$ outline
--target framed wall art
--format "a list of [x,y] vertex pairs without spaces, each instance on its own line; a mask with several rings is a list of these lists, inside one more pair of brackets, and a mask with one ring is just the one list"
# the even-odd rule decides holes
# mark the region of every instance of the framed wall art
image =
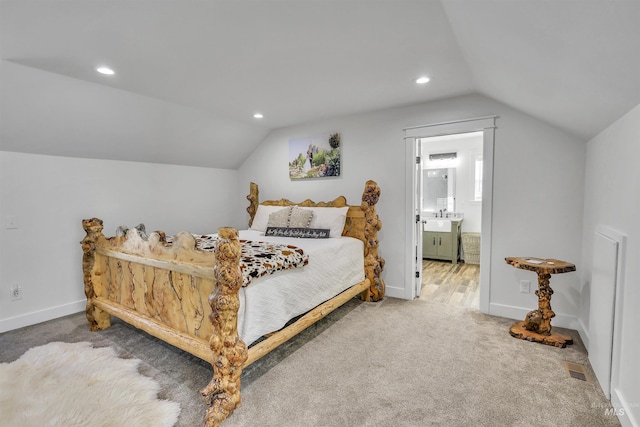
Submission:
[[328,135],[317,137],[297,138],[289,140],[289,175],[290,179],[301,179],[334,177],[340,176],[341,170],[340,158],[341,142],[341,138],[339,133],[333,133]]

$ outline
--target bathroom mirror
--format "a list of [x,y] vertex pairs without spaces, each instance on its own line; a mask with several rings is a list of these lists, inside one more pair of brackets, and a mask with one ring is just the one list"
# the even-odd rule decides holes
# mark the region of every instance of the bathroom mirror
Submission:
[[423,169],[423,211],[430,212],[439,212],[440,210],[450,212],[455,212],[455,168],[443,168],[439,169]]

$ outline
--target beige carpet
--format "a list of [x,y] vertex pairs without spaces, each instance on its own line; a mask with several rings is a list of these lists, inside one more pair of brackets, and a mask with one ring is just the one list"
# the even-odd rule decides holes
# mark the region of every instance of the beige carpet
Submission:
[[[569,378],[562,361],[586,364],[590,375],[586,352],[576,332],[563,330],[573,336],[576,344],[564,349],[513,339],[507,330],[513,320],[487,316],[473,310],[427,302],[387,299],[380,303],[361,303],[354,300],[286,345],[248,368],[243,374],[243,405],[225,422],[225,426],[531,426],[619,426],[618,418],[605,414],[609,404],[597,384]],[[179,402],[182,408],[178,426],[198,425],[205,408],[196,390],[208,383],[211,367],[120,322],[100,333],[89,333],[81,314],[63,319],[0,335],[0,361],[11,358],[12,350],[35,341],[62,335],[68,339],[91,340],[113,346],[123,353],[143,360],[146,372],[164,386],[160,397]]]

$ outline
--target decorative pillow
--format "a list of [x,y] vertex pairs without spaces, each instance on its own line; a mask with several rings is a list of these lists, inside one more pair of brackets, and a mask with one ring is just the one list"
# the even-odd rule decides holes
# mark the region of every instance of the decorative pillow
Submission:
[[313,211],[301,209],[295,205],[291,210],[289,218],[289,222],[287,226],[290,228],[309,228],[314,215]]
[[278,211],[283,209],[283,206],[275,206],[259,205],[255,215],[251,226],[250,227],[251,230],[255,230],[265,232],[266,230],[270,214]]
[[341,237],[345,225],[347,212],[350,207],[302,207],[301,205],[300,209],[309,210],[313,211],[313,217],[311,221],[310,228],[315,229],[330,229],[330,237]]
[[292,209],[292,207],[286,207],[279,210],[270,214],[267,224],[267,229],[270,227],[288,227]]
[[268,227],[265,234],[267,236],[285,237],[302,238],[314,238],[312,239],[329,238],[330,236],[330,229],[321,229],[299,228],[275,227]]

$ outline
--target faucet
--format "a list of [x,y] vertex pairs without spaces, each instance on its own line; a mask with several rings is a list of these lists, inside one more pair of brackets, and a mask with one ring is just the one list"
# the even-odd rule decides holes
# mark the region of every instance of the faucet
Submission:
[[442,210],[441,208],[439,212],[440,212],[440,218],[442,218],[443,211]]

